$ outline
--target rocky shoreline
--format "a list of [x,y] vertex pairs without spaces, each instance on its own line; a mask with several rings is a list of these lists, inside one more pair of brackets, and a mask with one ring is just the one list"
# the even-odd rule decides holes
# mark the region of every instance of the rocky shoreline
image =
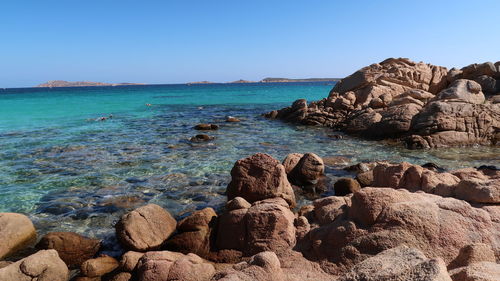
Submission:
[[289,155],[281,162],[266,154],[258,153],[236,162],[231,172],[231,180],[226,191],[228,201],[220,214],[208,207],[197,211],[179,221],[175,220],[168,211],[155,204],[144,205],[121,216],[114,227],[122,253],[112,257],[104,254],[104,242],[69,232],[51,232],[37,240],[35,227],[25,215],[12,213],[0,213],[0,281],[25,280],[79,280],[147,281],[160,280],[404,280],[498,280],[500,271],[500,171],[492,165],[445,172],[431,164],[422,166],[405,163],[371,162],[348,167],[357,177],[339,179],[334,186],[336,196],[315,199],[312,204],[297,206],[296,195],[303,193],[313,193],[321,189],[325,167],[323,159],[312,153]]
[[486,145],[500,145],[500,62],[492,63],[472,64],[459,70],[454,68],[449,70],[443,67],[420,62],[416,63],[404,58],[390,58],[380,63],[371,65],[361,69],[337,83],[326,98],[308,104],[304,99],[297,100],[289,107],[264,114],[268,118],[307,125],[322,126],[368,139],[394,139],[403,143],[407,148],[414,149],[457,146]]

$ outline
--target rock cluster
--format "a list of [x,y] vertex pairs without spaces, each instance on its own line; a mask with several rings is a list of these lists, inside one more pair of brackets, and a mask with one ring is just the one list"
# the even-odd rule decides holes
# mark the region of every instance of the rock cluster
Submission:
[[368,66],[343,79],[335,85],[327,98],[308,104],[306,100],[297,100],[289,107],[267,113],[265,117],[309,125],[325,126],[370,139],[400,139],[411,149],[481,144],[490,145],[500,143],[500,72],[498,68],[500,62],[469,65],[460,70],[454,69],[448,70],[443,67],[422,63],[416,63],[404,58],[390,59]]
[[[39,251],[15,262],[0,261],[0,280],[35,280],[68,281],[70,267],[75,281],[158,281],[273,280],[291,281],[318,280],[364,281],[369,280],[429,280],[434,281],[497,280],[500,275],[500,208],[499,188],[500,172],[493,167],[470,168],[446,172],[433,165],[418,166],[407,163],[390,164],[385,162],[361,163],[348,168],[358,173],[357,179],[341,178],[335,185],[336,196],[320,198],[294,212],[295,198],[290,182],[309,184],[323,174],[323,161],[316,154],[289,154],[282,163],[267,154],[256,154],[236,162],[231,173],[232,179],[227,188],[228,200],[223,211],[218,214],[211,208],[199,210],[176,222],[167,210],[153,204],[142,206],[123,215],[116,225],[116,235],[122,247],[128,251],[116,258],[99,253],[100,241],[73,233],[63,232],[48,233],[36,244]],[[28,218],[17,214],[0,213],[0,243],[1,249],[21,249],[28,246],[26,240],[32,240],[34,229]],[[17,239],[6,236],[17,232],[28,239]]]

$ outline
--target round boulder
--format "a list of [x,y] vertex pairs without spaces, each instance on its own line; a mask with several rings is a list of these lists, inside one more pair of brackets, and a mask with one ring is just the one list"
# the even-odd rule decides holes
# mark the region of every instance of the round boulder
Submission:
[[324,163],[321,157],[313,153],[305,153],[294,168],[290,173],[290,177],[293,183],[301,186],[305,185],[316,184],[321,176],[323,176],[324,172]]
[[176,222],[169,212],[155,204],[148,204],[148,205],[138,208],[122,216],[115,227],[118,240],[127,248],[136,251],[149,251],[159,248],[176,229]]
[[358,192],[361,188],[361,187],[357,180],[350,178],[340,178],[336,183],[335,181],[334,188],[335,196],[344,196],[348,194]]
[[284,199],[291,206],[295,206],[295,196],[292,187],[288,181],[284,166],[270,155],[261,153],[257,153],[249,157],[237,161],[231,171],[231,175],[232,179],[227,188],[228,201],[239,196],[251,203],[269,198],[280,197]]
[[36,238],[36,232],[32,222],[27,216],[21,214],[15,213],[0,213],[0,260],[26,247],[35,242]]

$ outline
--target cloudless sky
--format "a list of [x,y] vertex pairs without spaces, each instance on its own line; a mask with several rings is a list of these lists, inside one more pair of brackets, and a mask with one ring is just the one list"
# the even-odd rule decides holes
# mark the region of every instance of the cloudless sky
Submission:
[[470,63],[500,60],[500,0],[432,0],[406,1],[402,0],[332,1],[280,1],[266,0],[236,1],[202,0],[198,1],[96,0],[6,0],[0,2],[0,87],[14,87],[33,86],[49,80],[161,83],[180,83],[203,80],[222,82],[240,79],[259,80],[265,77],[343,77],[366,65],[391,57],[403,57],[449,67],[462,67]]

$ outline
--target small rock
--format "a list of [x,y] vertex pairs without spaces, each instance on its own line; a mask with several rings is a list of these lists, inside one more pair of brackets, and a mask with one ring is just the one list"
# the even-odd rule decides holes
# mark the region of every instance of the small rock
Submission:
[[218,130],[219,128],[219,126],[215,124],[199,124],[194,127],[195,130]]
[[133,272],[135,270],[139,260],[141,259],[144,254],[144,253],[132,251],[129,251],[122,255],[122,257],[120,263],[120,268],[125,271],[129,272]]
[[209,141],[214,139],[215,138],[208,135],[204,134],[199,134],[195,136],[190,138],[190,141],[193,142],[202,142]]
[[235,117],[229,116],[226,118],[226,122],[240,122],[241,120]]
[[289,174],[291,179],[294,184],[301,186],[305,185],[316,184],[321,176],[323,176],[324,172],[324,164],[322,158],[313,153],[305,153],[299,161],[293,170]]
[[114,270],[119,267],[119,262],[115,259],[109,256],[102,256],[97,258],[88,260],[82,263],[81,268],[81,273],[88,277],[97,277],[102,276],[113,271]]

